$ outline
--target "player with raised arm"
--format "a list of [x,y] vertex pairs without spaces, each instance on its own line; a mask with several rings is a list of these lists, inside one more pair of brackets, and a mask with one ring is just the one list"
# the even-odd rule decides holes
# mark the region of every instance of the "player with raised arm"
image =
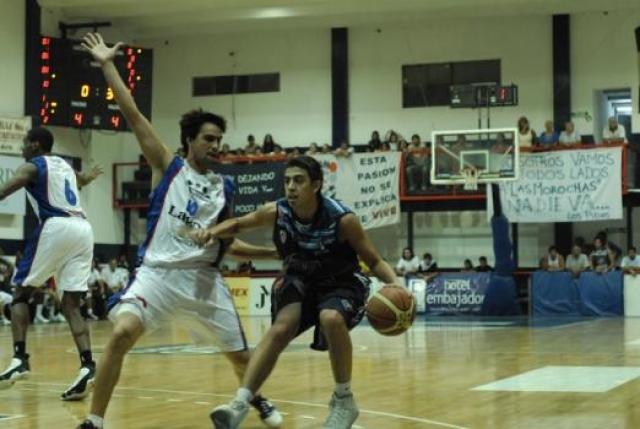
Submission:
[[[160,139],[147,119],[141,114],[113,62],[120,44],[108,48],[99,34],[87,34],[83,46],[99,64],[121,110],[134,133],[142,151],[152,170],[152,190],[147,222],[147,236],[139,251],[139,266],[135,278],[112,305],[109,316],[114,322],[114,329],[98,367],[94,392],[89,416],[78,428],[83,429],[102,428],[107,407],[119,377],[124,357],[142,334],[173,318],[178,313],[192,317],[209,330],[233,365],[236,375],[241,378],[249,359],[249,352],[232,297],[218,268],[219,263],[228,247],[234,245],[230,241],[218,240],[209,247],[201,248],[182,233],[186,230],[206,228],[230,216],[233,191],[233,185],[230,179],[215,173],[211,168],[217,164],[220,143],[227,124],[223,118],[212,113],[196,110],[185,113],[180,122],[182,148],[187,157],[175,156]],[[260,413],[261,420],[270,427],[278,427],[283,419],[276,409],[263,397],[257,396],[252,404]],[[244,246],[238,252],[245,255],[272,257],[276,254],[272,249]]]
[[393,270],[379,255],[368,238],[355,214],[340,202],[321,194],[323,179],[321,165],[313,158],[306,155],[290,160],[285,171],[285,198],[263,206],[256,211],[240,218],[232,218],[205,230],[191,231],[192,238],[203,246],[215,245],[216,240],[234,236],[239,233],[256,228],[273,228],[273,240],[284,262],[284,278],[274,289],[272,313],[275,317],[272,326],[260,342],[252,356],[241,386],[232,402],[215,408],[210,415],[216,429],[237,428],[247,413],[250,401],[272,371],[280,354],[295,337],[311,327],[316,326],[313,348],[322,350],[328,347],[335,387],[329,406],[329,415],[323,427],[333,429],[350,428],[359,413],[351,390],[352,346],[349,331],[360,322],[369,290],[370,280],[360,272],[358,256],[381,281],[389,285],[397,285],[397,279]]
[[22,188],[26,189],[28,198],[39,221],[37,228],[26,242],[24,256],[17,264],[12,280],[15,287],[12,303],[12,330],[14,346],[14,356],[8,367],[0,376],[0,389],[7,389],[18,380],[27,376],[30,371],[29,355],[26,351],[26,335],[30,319],[28,303],[37,288],[42,287],[50,278],[55,276],[58,289],[62,294],[62,311],[70,327],[81,361],[80,373],[76,379],[61,395],[62,400],[79,400],[87,395],[95,374],[95,364],[92,358],[89,329],[80,311],[84,295],[88,290],[88,283],[93,255],[93,232],[80,203],[79,188],[91,182],[103,172],[97,166],[87,172],[77,172],[62,158],[51,155],[54,138],[50,131],[41,127],[30,130],[25,137],[22,152],[26,162],[17,169],[15,175],[0,187],[0,201]]

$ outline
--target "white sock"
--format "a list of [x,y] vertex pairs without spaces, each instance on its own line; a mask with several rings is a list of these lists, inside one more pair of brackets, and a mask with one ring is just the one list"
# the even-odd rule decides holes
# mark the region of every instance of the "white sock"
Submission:
[[347,396],[351,394],[350,383],[351,382],[347,382],[345,383],[336,383],[335,392],[337,396],[342,397]]
[[102,428],[103,426],[104,421],[103,417],[98,416],[93,414],[90,414],[87,419],[93,423],[95,427]]
[[249,389],[242,387],[241,387],[237,390],[235,399],[241,401],[245,403],[249,403],[250,400],[253,399],[254,395]]
[[37,304],[36,307],[36,317],[43,318],[44,318],[42,314],[43,308],[43,304]]

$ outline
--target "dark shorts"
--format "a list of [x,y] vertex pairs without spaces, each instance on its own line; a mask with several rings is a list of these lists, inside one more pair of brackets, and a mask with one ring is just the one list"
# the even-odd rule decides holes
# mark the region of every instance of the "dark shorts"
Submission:
[[[273,286],[271,298],[272,303],[271,314],[274,321],[280,309],[291,303],[302,303],[301,318],[297,335],[301,334],[311,327],[319,325],[319,315],[322,309],[330,309],[338,311],[343,317],[349,330],[355,327],[362,319],[364,315],[364,308],[369,292],[370,279],[357,271],[356,273],[335,278],[316,280],[303,279],[295,276],[285,276],[276,280]],[[324,350],[326,347],[321,338],[319,329],[316,329],[312,348]]]

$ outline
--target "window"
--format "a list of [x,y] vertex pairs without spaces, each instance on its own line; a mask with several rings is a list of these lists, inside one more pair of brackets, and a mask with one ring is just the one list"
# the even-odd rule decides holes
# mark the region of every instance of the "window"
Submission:
[[263,73],[265,74],[213,76],[207,77],[194,77],[192,83],[192,96],[198,96],[240,94],[270,92],[280,92],[280,77],[279,73]]
[[471,61],[429,64],[405,65],[402,68],[403,98],[403,107],[446,106],[450,105],[450,89],[451,85],[482,83],[499,85],[501,81],[500,60],[481,60],[479,61]]

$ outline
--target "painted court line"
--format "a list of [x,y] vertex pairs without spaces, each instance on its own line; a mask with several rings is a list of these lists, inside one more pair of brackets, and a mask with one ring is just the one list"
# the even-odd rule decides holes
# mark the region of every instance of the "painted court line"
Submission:
[[[427,425],[442,427],[452,429],[470,429],[470,428],[438,421],[428,419],[419,417],[415,417],[398,414],[362,409],[360,409],[360,413],[370,415],[420,423]],[[170,394],[212,396],[222,398],[232,398],[232,395],[225,395],[206,392],[182,391],[177,390],[161,389],[138,388],[126,387],[116,387],[116,390],[126,390],[130,391],[164,393]],[[317,403],[298,401],[293,401],[270,398],[272,402],[289,404],[309,407],[327,409],[326,403]],[[24,384],[47,386],[67,386],[59,383],[29,383],[25,382]]]

